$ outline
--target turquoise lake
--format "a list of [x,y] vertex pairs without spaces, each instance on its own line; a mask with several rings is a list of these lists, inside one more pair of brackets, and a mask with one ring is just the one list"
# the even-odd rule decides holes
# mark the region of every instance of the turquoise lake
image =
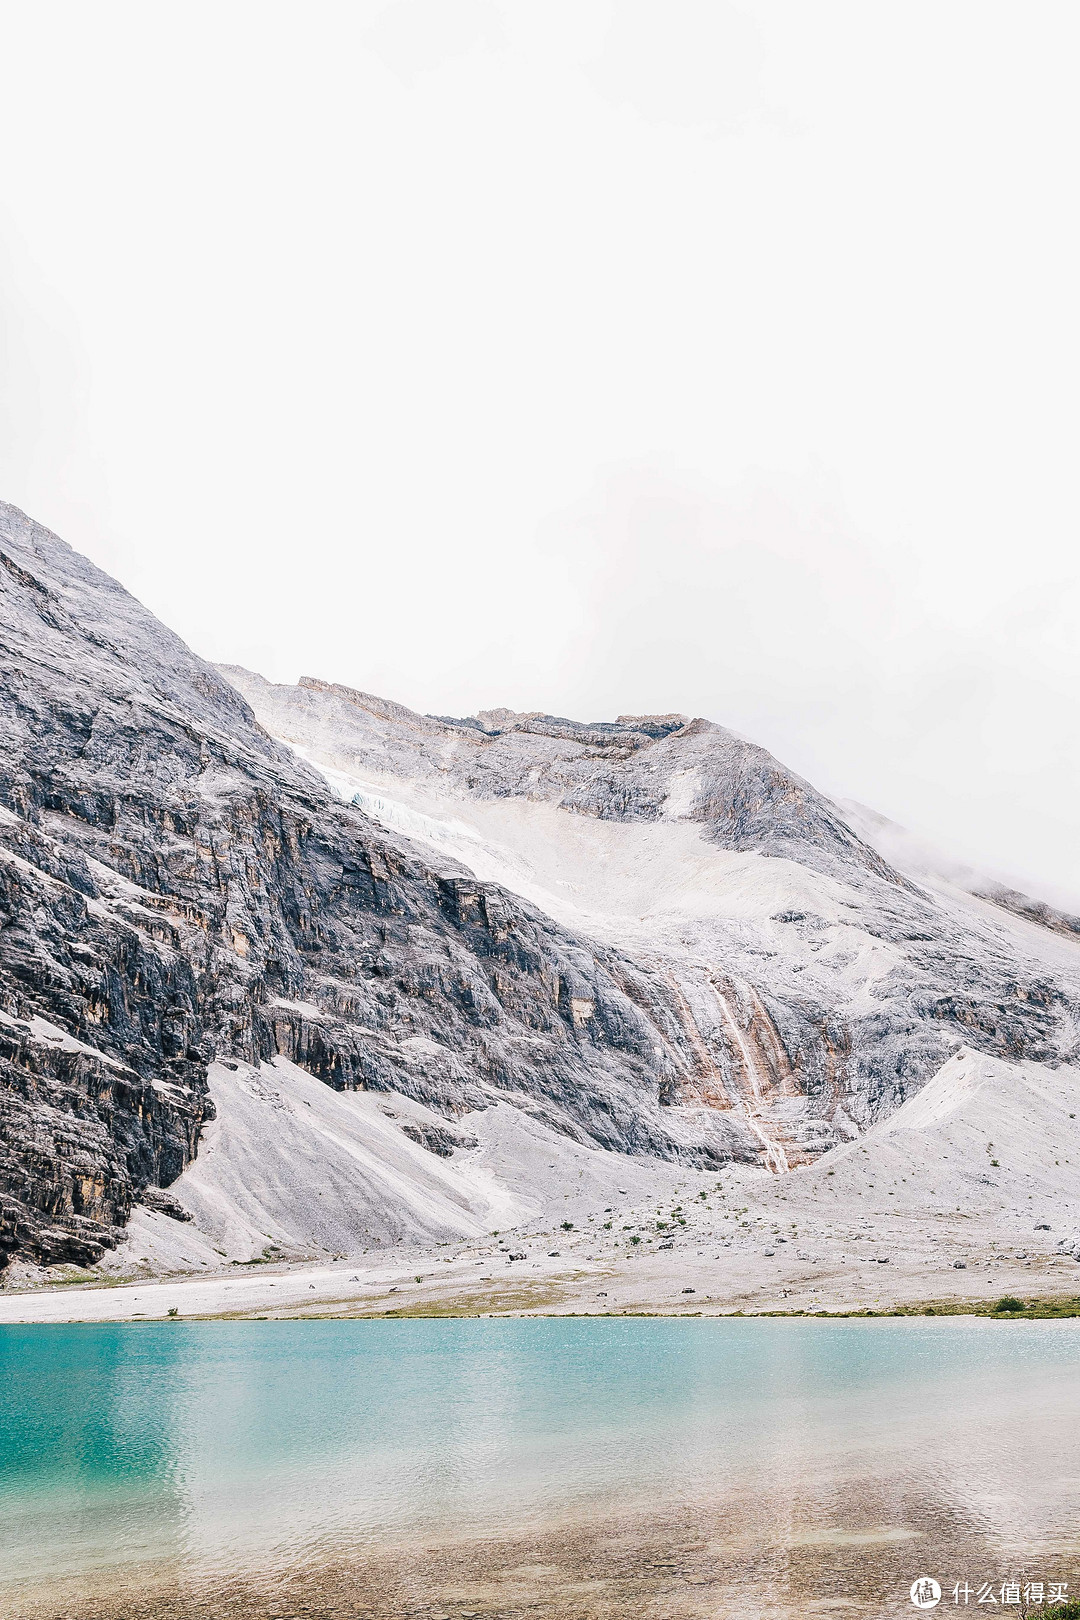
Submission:
[[[905,1592],[914,1577],[1001,1579],[1021,1567],[1048,1580],[1080,1580],[1080,1324],[1064,1322],[593,1319],[93,1324],[0,1328],[0,1606],[4,1614],[82,1613],[214,1613],[213,1592],[240,1591],[238,1612],[292,1613],[281,1594],[329,1569],[348,1572],[352,1597],[325,1598],[325,1613],[403,1613],[430,1597],[438,1613],[566,1613],[763,1613],[831,1612],[914,1613]],[[127,1593],[126,1607],[108,1610],[108,1593]],[[504,1541],[518,1562],[500,1561]]]

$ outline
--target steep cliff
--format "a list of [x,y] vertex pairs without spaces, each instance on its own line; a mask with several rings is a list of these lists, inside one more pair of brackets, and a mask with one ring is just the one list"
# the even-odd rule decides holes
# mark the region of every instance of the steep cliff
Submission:
[[721,1120],[706,1132],[669,1127],[660,1099],[677,1072],[678,1031],[659,1032],[646,1011],[658,994],[646,970],[573,937],[529,905],[445,860],[435,866],[331,794],[323,780],[267,735],[237,692],[109,578],[12,507],[0,508],[0,1256],[19,1251],[46,1261],[95,1258],[117,1235],[143,1188],[169,1185],[193,1156],[209,1106],[205,1070],[213,1056],[257,1062],[281,1053],[335,1087],[393,1087],[451,1116],[507,1095],[570,1133],[622,1148],[709,1162],[752,1150],[743,1133]]

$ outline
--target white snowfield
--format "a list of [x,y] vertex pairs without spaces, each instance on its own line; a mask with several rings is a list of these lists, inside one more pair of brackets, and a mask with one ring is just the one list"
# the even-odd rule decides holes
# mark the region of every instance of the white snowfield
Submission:
[[[679,804],[668,803],[664,821],[648,823],[620,822],[579,815],[545,801],[522,798],[484,799],[458,797],[448,785],[440,795],[425,779],[361,778],[327,764],[325,754],[294,743],[295,750],[320,772],[343,799],[355,803],[383,827],[469,868],[481,880],[501,883],[571,928],[587,927],[615,941],[651,939],[665,922],[724,920],[766,923],[780,909],[805,908],[838,923],[848,892],[841,884],[794,861],[726,850],[706,841],[701,824],[678,818]],[[778,922],[772,927],[778,943],[790,944]]]

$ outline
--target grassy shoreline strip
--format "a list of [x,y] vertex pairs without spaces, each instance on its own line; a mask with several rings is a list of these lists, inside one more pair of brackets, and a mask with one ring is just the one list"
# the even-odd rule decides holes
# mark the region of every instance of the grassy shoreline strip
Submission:
[[[728,1320],[783,1319],[838,1320],[971,1317],[996,1321],[1080,1319],[1080,1294],[1023,1300],[1009,1294],[994,1300],[935,1300],[878,1308],[863,1307],[844,1310],[801,1308],[766,1310],[735,1310],[621,1309],[582,1311],[544,1311],[535,1301],[535,1294],[544,1291],[542,1283],[491,1299],[477,1295],[458,1301],[419,1301],[414,1305],[366,1308],[326,1310],[326,1304],[353,1304],[353,1300],[321,1301],[304,1311],[274,1310],[226,1310],[178,1314],[90,1319],[101,1323],[192,1322],[262,1320],[317,1321],[431,1319],[679,1319]],[[69,1326],[63,1322],[13,1325]],[[520,1297],[532,1293],[534,1304]]]

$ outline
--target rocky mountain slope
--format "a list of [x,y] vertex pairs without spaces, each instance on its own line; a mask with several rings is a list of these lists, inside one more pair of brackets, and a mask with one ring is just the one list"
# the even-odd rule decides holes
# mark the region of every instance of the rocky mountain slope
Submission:
[[527,903],[442,861],[437,867],[332,794],[323,779],[265,733],[233,686],[193,654],[118,585],[21,512],[0,506],[0,1257],[89,1261],[117,1240],[134,1201],[172,1183],[190,1161],[213,1108],[206,1077],[211,1058],[259,1063],[281,1054],[336,1088],[394,1088],[451,1118],[505,1097],[580,1139],[662,1156],[712,1161],[748,1150],[739,1131],[721,1118],[706,1132],[661,1105],[691,1057],[677,1027],[661,1033],[667,989],[615,950],[573,936]]
[[963,1045],[1008,1061],[1073,1062],[1080,1051],[1080,924],[1006,889],[919,859],[882,817],[835,805],[760,748],[707,721],[666,714],[585,725],[551,716],[494,711],[464,719],[418,715],[385,700],[307,678],[295,687],[273,685],[246,671],[226,669],[268,730],[321,770],[339,793],[394,833],[527,897],[578,935],[618,948],[664,989],[646,1011],[673,1044],[676,1078],[666,1095],[688,1117],[704,1109],[741,1125],[761,1160],[777,1171],[807,1162],[900,1108]]
[[[277,1242],[328,1250],[472,1232],[529,1205],[529,1178],[552,1180],[540,1202],[566,1198],[560,1178],[615,1185],[626,1154],[692,1171],[731,1162],[778,1171],[809,1162],[897,1109],[960,1048],[1053,1066],[1077,1057],[1080,957],[1067,920],[1018,917],[944,879],[901,869],[876,836],[765,753],[709,722],[662,715],[591,724],[499,711],[460,720],[415,715],[395,704],[310,680],[293,689],[206,665],[108,577],[14,508],[0,506],[0,1259],[92,1262],[118,1241],[135,1203],[191,1247]],[[304,1072],[343,1096],[305,1091]]]

